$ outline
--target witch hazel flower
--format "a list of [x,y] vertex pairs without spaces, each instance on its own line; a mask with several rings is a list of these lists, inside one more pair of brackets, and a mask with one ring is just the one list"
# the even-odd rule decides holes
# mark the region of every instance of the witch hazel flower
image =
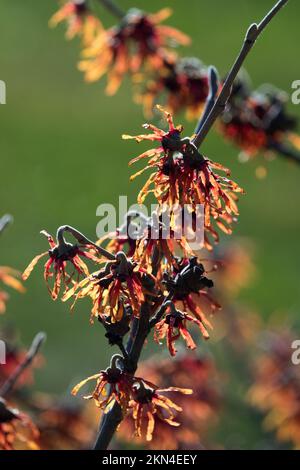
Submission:
[[[149,159],[147,165],[131,177],[131,181],[148,169],[153,171],[138,196],[138,203],[142,204],[149,193],[153,193],[160,205],[167,204],[170,208],[175,207],[189,205],[196,211],[198,206],[204,206],[205,247],[212,250],[212,243],[209,238],[210,235],[215,243],[219,241],[218,229],[227,234],[233,233],[231,226],[236,220],[238,215],[237,200],[237,194],[245,192],[237,184],[228,178],[230,172],[225,167],[206,158],[200,154],[190,138],[181,138],[183,127],[179,126],[175,127],[171,113],[158,106],[168,123],[168,130],[165,131],[150,124],[145,124],[144,128],[152,132],[135,136],[123,135],[123,140],[133,139],[137,142],[148,141],[157,142],[158,146],[143,153],[130,161],[129,165],[143,159]],[[226,177],[219,175],[215,170],[226,172]]]
[[[47,238],[50,248],[49,250],[38,255],[33,259],[25,270],[22,277],[25,282],[28,279],[39,260],[45,257],[49,257],[44,265],[44,279],[47,285],[50,295],[54,301],[58,298],[63,283],[64,287],[64,294],[73,284],[77,285],[81,276],[89,276],[89,270],[82,258],[99,263],[103,262],[97,255],[97,251],[94,246],[88,243],[84,244],[73,244],[66,242],[63,236],[63,231],[61,227],[57,232],[57,240],[55,241],[53,237],[44,230],[40,233]],[[51,278],[54,281],[51,287],[50,283]],[[72,271],[68,272],[69,265]]]
[[65,22],[67,26],[66,37],[68,39],[72,39],[77,36],[81,38],[84,46],[86,47],[91,44],[99,32],[103,30],[100,20],[93,15],[89,9],[86,0],[74,0],[72,1],[68,1],[50,18],[49,24],[51,27],[55,27],[60,23]]

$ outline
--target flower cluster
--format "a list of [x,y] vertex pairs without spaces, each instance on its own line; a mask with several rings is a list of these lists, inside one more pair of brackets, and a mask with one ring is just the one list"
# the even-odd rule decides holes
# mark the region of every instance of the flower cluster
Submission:
[[[75,284],[76,287],[80,278],[81,277],[90,275],[88,269],[85,263],[81,258],[85,258],[100,264],[102,260],[96,256],[97,250],[92,246],[87,243],[83,245],[73,244],[66,242],[63,237],[57,236],[57,243],[50,234],[43,230],[40,233],[47,237],[50,248],[49,250],[38,255],[33,259],[25,270],[22,276],[25,281],[27,280],[35,266],[41,258],[48,256],[48,258],[44,266],[44,277],[50,294],[54,301],[57,299],[61,290],[61,286],[63,283],[65,289],[64,294],[69,289],[70,285]],[[49,285],[49,280],[53,278],[54,282],[52,287]],[[70,274],[67,270],[68,265],[72,265]]]
[[[75,0],[66,2],[50,20],[50,25],[55,26],[64,20],[67,24],[67,37],[72,38],[77,35],[81,37],[83,45],[82,58],[77,67],[84,73],[86,81],[91,82],[98,81],[104,74],[108,75],[107,94],[112,95],[117,91],[125,75],[130,75],[137,89],[134,94],[135,101],[142,104],[146,118],[152,117],[154,104],[164,102],[166,106],[173,114],[184,111],[188,119],[196,119],[209,97],[209,70],[198,57],[180,57],[174,50],[174,46],[190,44],[190,40],[188,36],[172,27],[159,24],[170,16],[172,12],[168,7],[154,14],[149,14],[135,8],[123,13],[115,4],[112,8],[120,23],[105,31],[100,21],[91,10],[87,0]],[[299,163],[300,138],[294,132],[297,122],[286,110],[287,95],[271,86],[263,86],[252,92],[246,75],[241,75],[236,81],[226,110],[219,119],[219,127],[224,137],[237,145],[242,150],[241,157],[245,160],[261,152],[266,157],[278,154]],[[258,177],[264,177],[266,173],[265,167],[259,167],[256,172]]]
[[287,97],[286,93],[269,85],[264,85],[256,90],[252,90],[248,82],[247,77],[241,75],[235,84],[229,101],[225,110],[220,119],[220,127],[222,134],[240,148],[243,152],[242,158],[247,159],[255,157],[259,153],[265,155],[284,152],[282,145],[295,146],[300,149],[300,140],[298,136],[294,134],[297,123],[296,118],[290,115],[287,111]]
[[186,313],[180,311],[176,309],[173,303],[171,303],[169,308],[170,312],[166,314],[164,319],[160,320],[155,327],[155,340],[159,342],[166,337],[167,341],[167,345],[170,352],[171,356],[175,356],[177,351],[174,345],[175,341],[181,336],[185,341],[188,348],[192,350],[196,349],[196,345],[194,341],[187,328],[187,323],[193,323],[197,325],[204,336],[207,340],[209,337],[208,332],[201,321]]
[[206,101],[209,90],[208,76],[207,67],[198,59],[194,57],[188,57],[168,60],[165,60],[162,66],[154,71],[151,77],[142,76],[140,81],[143,85],[139,85],[140,90],[136,94],[136,101],[143,104],[144,112],[145,116],[151,117],[155,103],[160,102],[165,98],[165,105],[174,115],[183,110],[186,110],[187,119],[197,119]]
[[[7,286],[12,288],[24,294],[25,290],[22,284],[18,278],[20,277],[20,273],[16,270],[12,268],[5,266],[0,266],[0,281]],[[6,303],[9,297],[6,291],[0,290],[0,314],[5,312],[6,308]]]
[[[174,304],[170,306],[171,310],[170,314],[165,318],[165,323],[160,323],[160,328],[162,328],[162,332],[167,331],[170,336],[168,340],[170,353],[174,355],[175,351],[172,345],[178,336],[172,336],[172,329],[180,327],[181,336],[186,340],[188,347],[194,349],[194,343],[186,332],[184,326],[188,321],[197,324],[204,338],[208,340],[209,336],[208,330],[213,328],[205,313],[208,305],[212,313],[221,307],[212,299],[207,290],[213,287],[213,282],[205,276],[205,269],[203,265],[199,263],[196,257],[189,259],[178,259],[178,267],[173,270],[172,274],[165,274],[164,279],[165,287]],[[185,313],[177,310],[174,306],[182,309]],[[169,325],[167,329],[165,325]]]
[[74,403],[74,400],[66,400],[66,397],[59,399],[48,394],[34,397],[34,404],[37,416],[37,421],[40,433],[39,445],[42,450],[83,450],[88,448],[94,440],[94,436],[97,430],[98,423],[94,411],[93,403],[84,402],[85,406],[81,406],[81,403]]
[[36,427],[28,416],[14,408],[9,407],[7,403],[0,397],[0,450],[13,450],[27,448],[35,451],[38,447],[35,441],[38,439],[39,433]]
[[[174,46],[190,44],[189,38],[172,27],[160,24],[172,13],[167,7],[155,14],[147,14],[137,9],[124,12],[110,0],[101,2],[121,21],[106,31],[90,9],[91,4],[85,0],[66,1],[50,22],[52,26],[66,21],[68,38],[79,36],[83,45],[79,67],[88,82],[98,81],[104,74],[108,76],[107,94],[113,95],[119,88],[125,76],[129,75],[135,84],[144,83],[136,99],[142,102],[146,113],[150,114],[156,101],[166,98],[168,112],[158,105],[168,126],[165,130],[152,124],[144,124],[145,133],[135,136],[123,135],[123,139],[154,142],[155,147],[130,160],[130,164],[147,160],[146,166],[133,175],[131,180],[150,169],[151,174],[138,195],[138,203],[142,204],[149,194],[153,194],[159,204],[149,218],[144,217],[142,229],[138,238],[131,236],[130,226],[143,216],[137,213],[127,213],[123,226],[115,232],[115,239],[103,247],[108,237],[94,243],[68,224],[59,228],[55,239],[43,230],[50,246],[49,250],[35,257],[22,276],[26,280],[39,260],[45,256],[44,277],[51,296],[55,301],[60,295],[63,301],[87,298],[92,302],[90,321],[103,326],[109,345],[120,348],[121,355],[114,355],[108,368],[80,382],[73,390],[74,395],[91,380],[97,381],[94,390],[87,396],[105,416],[97,439],[96,448],[106,448],[109,440],[126,416],[132,417],[135,437],[145,437],[147,442],[152,441],[155,425],[160,430],[163,443],[170,447],[170,432],[165,430],[167,424],[177,429],[182,405],[191,409],[188,421],[192,427],[178,434],[177,447],[185,446],[188,441],[192,442],[199,431],[194,418],[202,420],[213,415],[214,403],[204,394],[211,390],[208,382],[209,364],[202,360],[176,355],[180,338],[191,351],[197,347],[192,328],[208,340],[212,326],[208,315],[221,308],[209,293],[214,284],[200,252],[203,247],[211,251],[219,240],[219,231],[230,235],[239,214],[237,203],[243,189],[230,178],[230,170],[201,154],[200,147],[230,97],[231,86],[240,66],[261,32],[286,2],[280,1],[258,25],[254,24],[247,32],[246,40],[225,85],[219,89],[217,73],[213,67],[208,68],[196,58],[180,58],[174,51]],[[261,150],[288,153],[283,144],[296,139],[291,133],[295,122],[286,113],[282,95],[274,90],[251,93],[243,83],[236,83],[228,105],[220,120],[223,133],[251,155]],[[168,352],[178,361],[167,367],[161,364],[151,371],[163,385],[136,375],[142,351],[150,333],[159,345],[166,340]],[[171,112],[186,111],[188,117],[194,118],[204,108],[193,137],[183,137],[183,126],[175,126]],[[289,389],[269,403],[280,405],[288,396],[295,411],[296,396]],[[223,271],[228,279],[239,277],[238,289],[243,282],[233,263]],[[186,396],[193,392],[185,385],[192,376],[197,395],[196,402],[186,403]],[[4,445],[9,441],[5,432],[13,433],[15,419],[26,420],[11,413],[12,428],[4,428]],[[74,236],[76,243],[69,243],[64,237],[65,231]],[[180,403],[173,401],[173,395],[176,391],[182,395]],[[47,418],[58,423],[57,409]],[[178,211],[188,210],[189,222],[180,214],[178,219]],[[293,418],[286,433],[294,432],[295,422]],[[173,377],[181,387],[172,387]],[[262,393],[254,389],[254,399]],[[203,231],[198,226],[199,217],[203,224]],[[96,264],[97,268],[91,270],[88,264]],[[187,232],[194,233],[194,239],[188,237]],[[165,229],[169,229],[169,236],[165,237]],[[203,232],[201,240],[195,235]],[[284,415],[284,423],[291,417]],[[70,421],[66,414],[66,427]],[[80,424],[76,414],[75,424]]]
[[299,449],[300,443],[300,368],[294,365],[291,359],[291,355],[293,351],[291,347],[295,338],[291,332],[286,330],[279,333],[275,331],[269,332],[264,339],[264,345],[266,350],[258,357],[256,362],[254,382],[249,392],[249,399],[252,404],[265,413],[264,426],[267,431],[271,430],[276,432],[277,438],[281,441],[290,441],[294,444],[295,448]]
[[49,23],[52,28],[62,22],[66,22],[67,28],[66,35],[67,39],[72,39],[77,36],[81,38],[84,46],[87,47],[91,44],[98,34],[104,30],[99,19],[94,16],[89,9],[86,0],[76,0],[72,1],[67,1],[52,17]]
[[162,421],[172,426],[179,426],[179,424],[175,419],[175,412],[183,411],[180,407],[164,394],[166,393],[177,392],[187,395],[191,394],[193,390],[174,387],[160,388],[147,380],[127,374],[117,367],[114,366],[82,381],[73,390],[72,394],[77,394],[81,387],[91,380],[97,380],[96,386],[92,394],[84,397],[87,399],[93,399],[98,407],[106,413],[111,410],[116,401],[120,406],[124,415],[124,417],[129,410],[135,424],[135,434],[138,438],[145,434],[147,441],[151,441],[155,425],[155,419],[158,418]]
[[172,12],[168,7],[154,14],[149,14],[134,8],[123,14],[119,24],[105,30],[100,22],[90,11],[86,1],[81,0],[67,2],[50,20],[50,25],[54,26],[63,21],[67,21],[67,37],[72,38],[77,35],[81,36],[83,40],[83,58],[79,63],[79,69],[84,72],[86,81],[91,82],[99,80],[103,75],[108,74],[108,85],[106,90],[109,95],[114,94],[119,87],[125,74],[135,75],[144,69],[153,70],[163,66],[166,61],[170,61],[176,56],[171,50],[176,45],[187,45],[191,42],[188,36],[172,27],[159,24],[170,16]]
[[[193,394],[189,396],[182,394],[176,394],[176,402],[183,410],[180,414],[175,408],[176,418],[181,425],[175,428],[170,426],[156,414],[154,415],[155,425],[155,430],[152,441],[145,441],[146,446],[151,449],[195,449],[199,448],[199,440],[202,444],[209,427],[216,421],[216,416],[219,405],[219,392],[217,392],[217,372],[213,363],[209,358],[199,358],[191,355],[181,354],[172,360],[166,359],[153,360],[141,363],[138,370],[141,375],[146,377],[153,382],[158,383],[160,387],[167,388],[176,383],[180,387],[189,387],[193,388]],[[117,438],[128,443],[132,440],[133,425],[130,413],[120,428]],[[170,392],[171,398],[175,397],[175,392]]]
[[76,300],[87,296],[92,299],[93,306],[91,319],[100,317],[106,319],[110,317],[113,323],[121,320],[128,305],[132,306],[133,315],[138,316],[141,303],[145,300],[145,289],[150,276],[146,271],[135,262],[129,261],[123,252],[118,252],[115,261],[107,263],[105,267],[99,271],[94,273],[77,284],[64,295],[63,300],[67,300],[74,295]]
[[[171,114],[160,107],[168,123],[168,130],[164,131],[150,124],[145,124],[144,128],[153,132],[136,136],[123,135],[123,139],[135,139],[138,143],[146,140],[157,142],[158,146],[143,153],[130,161],[130,165],[142,159],[148,158],[149,160],[145,168],[133,175],[131,180],[149,169],[153,171],[138,196],[138,203],[142,204],[149,193],[153,192],[161,206],[167,205],[171,208],[189,206],[196,214],[198,206],[202,206],[204,210],[205,242],[205,247],[212,250],[212,243],[208,236],[209,234],[216,243],[219,239],[216,227],[227,234],[231,234],[232,230],[231,226],[238,216],[237,199],[237,194],[244,192],[237,184],[228,178],[230,171],[221,165],[206,158],[200,154],[190,138],[181,138],[182,126],[175,127]],[[216,174],[215,169],[226,173],[226,177]]]

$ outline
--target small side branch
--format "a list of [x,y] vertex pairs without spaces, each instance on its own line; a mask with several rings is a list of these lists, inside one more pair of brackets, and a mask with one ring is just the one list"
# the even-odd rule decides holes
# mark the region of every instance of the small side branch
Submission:
[[300,164],[300,153],[296,150],[282,143],[281,143],[274,142],[269,144],[268,149],[269,149],[275,152],[280,156],[297,163],[298,164]]
[[196,134],[200,133],[202,128],[215,104],[216,99],[218,91],[218,75],[217,71],[215,67],[211,66],[208,71],[209,79],[209,94],[206,101],[206,105],[203,113],[199,121],[195,130],[195,134]]
[[23,373],[32,363],[39,351],[46,338],[46,334],[40,331],[35,337],[32,342],[30,349],[28,351],[24,360],[16,369],[7,380],[3,385],[0,390],[0,397],[4,397],[10,393],[13,389],[15,385]]
[[4,230],[13,220],[12,216],[7,214],[2,217],[1,216],[0,223],[0,235]]
[[274,17],[280,10],[284,6],[287,4],[288,0],[279,0],[276,4],[259,24],[252,24],[249,28],[246,35],[243,46],[239,54],[228,75],[220,94],[203,125],[193,141],[196,147],[199,149],[219,115],[223,112],[231,93],[233,83],[241,68],[246,58],[253,47],[258,37]]
[[109,11],[115,16],[120,19],[121,19],[127,14],[112,0],[99,0],[100,3],[107,8],[108,12]]

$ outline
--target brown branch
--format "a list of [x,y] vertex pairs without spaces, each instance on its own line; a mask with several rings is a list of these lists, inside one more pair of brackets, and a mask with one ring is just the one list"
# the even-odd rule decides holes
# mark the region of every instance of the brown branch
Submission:
[[[127,351],[128,356],[124,360],[124,372],[133,375],[135,374],[140,356],[146,339],[150,331],[150,327],[149,323],[150,317],[150,306],[146,301],[141,307],[140,317],[137,328],[136,334],[130,347]],[[123,415],[119,404],[115,402],[114,406],[107,414],[103,416],[100,426],[99,433],[93,450],[106,450],[108,447],[119,425],[123,419]]]
[[204,124],[215,104],[216,99],[218,91],[219,82],[218,78],[218,74],[216,68],[212,66],[210,66],[208,71],[209,81],[209,93],[207,97],[206,102],[205,108],[202,114],[195,130],[195,134],[198,134],[201,130]]
[[124,19],[122,18],[127,14],[112,0],[99,0],[100,3],[107,8],[108,12],[109,11],[115,16],[120,19]]
[[0,390],[0,396],[3,397],[9,394],[13,389],[16,383],[19,379],[23,373],[32,363],[39,351],[46,338],[46,334],[40,331],[34,338],[31,345],[30,349],[28,351],[24,360],[15,370],[3,385]]
[[287,4],[288,0],[279,0],[272,9],[258,25],[255,23],[250,26],[248,30],[241,50],[229,73],[221,91],[212,109],[203,125],[193,140],[193,144],[199,149],[219,115],[223,112],[230,97],[233,83],[245,60],[259,36],[269,23],[284,5]]

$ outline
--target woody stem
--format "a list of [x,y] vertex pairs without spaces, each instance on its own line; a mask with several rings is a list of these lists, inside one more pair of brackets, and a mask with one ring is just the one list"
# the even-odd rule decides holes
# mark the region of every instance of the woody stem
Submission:
[[209,77],[209,93],[206,102],[205,108],[200,118],[195,131],[195,134],[198,134],[202,128],[214,105],[216,100],[216,98],[218,91],[218,75],[217,70],[212,65],[209,69],[208,73]]
[[248,30],[242,48],[235,61],[229,73],[221,91],[214,105],[204,123],[193,140],[194,145],[199,149],[219,115],[223,112],[231,93],[233,83],[241,68],[246,58],[253,47],[258,37],[274,17],[285,4],[287,4],[288,0],[279,0],[275,5],[259,24],[253,23]]
[[[130,341],[126,347],[128,356],[124,359],[124,372],[128,374],[134,375],[138,366],[138,362],[146,339],[150,330],[149,319],[150,321],[150,307],[148,303],[144,302],[141,307],[140,317],[138,323],[136,334],[132,342]],[[103,416],[100,426],[99,433],[93,450],[106,450],[108,447],[119,425],[123,419],[122,411],[120,406],[116,401],[112,409],[107,414]]]

